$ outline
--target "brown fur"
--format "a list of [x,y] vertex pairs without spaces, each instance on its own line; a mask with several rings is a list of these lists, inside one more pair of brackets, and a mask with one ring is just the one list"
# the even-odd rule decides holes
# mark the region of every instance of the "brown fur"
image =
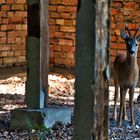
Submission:
[[118,89],[120,85],[120,110],[119,115],[118,126],[121,126],[122,120],[122,118],[127,119],[126,112],[125,101],[125,97],[127,89],[129,89],[129,97],[130,95],[129,103],[130,107],[131,121],[131,125],[134,125],[133,105],[133,101],[134,91],[137,84],[139,72],[137,61],[137,55],[133,56],[130,56],[128,53],[127,56],[122,55],[118,55],[115,60],[114,67],[114,73],[115,91],[115,96],[114,100],[115,104],[114,107],[114,112],[113,117],[116,121],[116,105],[118,97]]
[[[129,103],[130,109],[131,125],[133,125],[135,124],[134,120],[133,107],[133,101],[134,91],[137,84],[139,75],[139,71],[137,61],[137,50],[138,52],[137,48],[134,54],[135,55],[131,55],[127,49],[127,51],[126,55],[119,54],[116,58],[114,64],[114,77],[115,91],[114,104],[114,108],[113,117],[115,121],[117,117],[116,110],[116,106],[118,98],[119,88],[120,86],[120,109],[119,113],[118,126],[121,126],[122,122],[122,118],[126,120],[127,119],[126,112],[126,106],[125,102],[126,92],[129,88]],[[127,37],[126,35],[125,37]],[[130,35],[130,32],[129,33]],[[129,37],[128,38],[129,40]],[[127,43],[127,40],[126,41]]]

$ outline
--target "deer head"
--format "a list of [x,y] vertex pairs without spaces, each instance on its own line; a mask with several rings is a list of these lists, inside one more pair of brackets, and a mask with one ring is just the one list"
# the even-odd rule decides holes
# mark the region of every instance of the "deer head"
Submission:
[[125,40],[127,48],[128,53],[133,56],[136,52],[137,53],[138,48],[140,40],[140,34],[137,33],[140,31],[140,27],[137,29],[133,36],[132,36],[130,31],[127,25],[126,24],[125,30],[121,30],[121,36],[123,40]]

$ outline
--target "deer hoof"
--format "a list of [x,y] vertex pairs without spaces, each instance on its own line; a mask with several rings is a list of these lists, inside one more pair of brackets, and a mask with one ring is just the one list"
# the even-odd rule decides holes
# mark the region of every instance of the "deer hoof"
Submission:
[[123,120],[126,120],[124,121],[128,120],[127,116],[123,116]]
[[131,125],[132,127],[135,126],[135,122],[133,121],[131,121]]
[[117,123],[117,127],[121,127],[121,124],[123,123],[119,122]]
[[115,122],[117,119],[116,115],[114,114],[113,113],[112,118]]

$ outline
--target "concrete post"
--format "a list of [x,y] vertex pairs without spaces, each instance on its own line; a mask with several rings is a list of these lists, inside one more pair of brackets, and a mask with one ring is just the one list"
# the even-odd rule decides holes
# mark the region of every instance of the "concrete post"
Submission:
[[71,108],[65,107],[49,107],[47,106],[48,102],[48,74],[49,52],[49,42],[48,21],[48,6],[49,0],[28,0],[28,35],[26,44],[27,58],[27,77],[26,88],[25,101],[27,105],[27,108],[21,109],[16,109],[11,111],[11,128],[23,128],[28,129],[35,128],[39,129],[46,127],[51,127],[56,121],[69,122],[71,121],[71,115],[72,111]]

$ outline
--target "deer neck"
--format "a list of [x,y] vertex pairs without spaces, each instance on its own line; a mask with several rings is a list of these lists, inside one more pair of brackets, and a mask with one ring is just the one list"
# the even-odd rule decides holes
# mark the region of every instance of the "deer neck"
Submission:
[[133,67],[131,68],[135,68],[135,67],[137,64],[137,53],[133,54],[135,55],[130,55],[127,51],[127,57],[126,61],[127,59],[127,64],[131,66]]

